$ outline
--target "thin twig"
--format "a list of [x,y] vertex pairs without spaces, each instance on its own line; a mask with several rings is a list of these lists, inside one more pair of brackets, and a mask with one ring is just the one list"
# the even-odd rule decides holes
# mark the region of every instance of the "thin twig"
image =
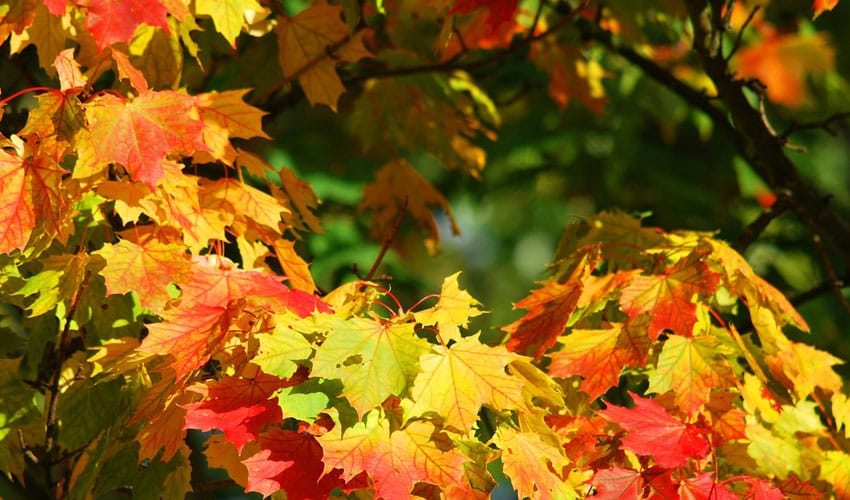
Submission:
[[831,115],[830,117],[820,121],[805,123],[792,123],[780,136],[780,138],[787,140],[791,135],[800,130],[813,129],[822,129],[834,136],[836,132],[831,126],[833,123],[850,118],[850,112],[842,112]]
[[759,237],[770,223],[790,208],[789,200],[786,193],[780,193],[773,205],[765,209],[754,221],[749,224],[737,238],[732,246],[737,252],[741,253],[759,238]]
[[396,236],[399,230],[400,226],[408,207],[408,197],[405,195],[402,206],[390,231],[382,243],[381,249],[372,266],[364,278],[364,281],[371,281]]
[[728,63],[737,51],[739,48],[742,41],[743,35],[745,31],[754,18],[757,12],[761,9],[761,5],[756,4],[753,8],[739,30],[730,52],[725,58],[725,61]]
[[832,292],[837,284],[841,289],[850,286],[850,273],[841,277],[840,277],[835,281],[826,281],[805,292],[800,293],[789,299],[790,303],[794,306],[797,307],[818,297],[826,293]]

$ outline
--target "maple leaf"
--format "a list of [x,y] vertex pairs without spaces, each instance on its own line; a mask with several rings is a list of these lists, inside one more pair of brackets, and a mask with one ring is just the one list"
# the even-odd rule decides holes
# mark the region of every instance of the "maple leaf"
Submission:
[[711,335],[689,338],[671,334],[664,342],[655,367],[649,373],[649,392],[663,393],[672,389],[676,406],[692,417],[709,401],[710,394],[713,389],[735,385],[735,378],[730,365],[721,355],[718,341]]
[[162,313],[163,322],[148,325],[148,333],[137,350],[141,352],[171,356],[170,367],[174,369],[178,380],[202,366],[211,358],[212,354],[223,346],[229,336],[229,328],[235,311],[230,308],[195,303],[192,307],[184,307]]
[[236,48],[236,38],[242,32],[243,27],[247,26],[246,15],[252,14],[263,11],[263,7],[254,0],[196,0],[195,5],[195,11],[197,15],[207,15],[211,17],[215,26],[217,31],[226,39],[232,48]]
[[273,427],[259,438],[260,452],[242,461],[248,468],[248,478],[246,491],[255,491],[267,496],[282,490],[286,492],[286,498],[290,500],[303,500],[321,498],[327,498],[332,489],[344,486],[344,482],[339,478],[339,471],[324,475],[323,449],[313,436],[300,432]]
[[565,283],[560,283],[554,280],[546,280],[541,288],[533,290],[529,296],[516,303],[514,307],[525,309],[529,312],[518,320],[502,328],[511,335],[506,345],[509,350],[526,354],[535,358],[539,358],[550,348],[554,346],[566,327],[568,321],[582,295],[583,283],[579,278]]
[[713,239],[708,241],[712,248],[712,257],[721,264],[721,273],[725,276],[725,281],[731,285],[732,291],[745,298],[755,325],[758,329],[757,318],[762,312],[754,310],[756,306],[761,306],[772,312],[771,317],[779,318],[783,325],[789,323],[806,332],[810,330],[809,326],[785,296],[772,285],[756,274],[743,257],[732,249],[728,244]]
[[133,179],[145,182],[155,191],[157,182],[163,175],[163,161],[167,155],[178,153],[190,155],[197,150],[207,150],[202,135],[203,123],[199,120],[195,101],[192,97],[173,91],[143,91],[133,100],[127,101],[111,94],[98,95],[85,105],[85,115],[89,125],[96,158],[103,162],[117,162],[125,167]]
[[[461,170],[478,179],[486,163],[486,151],[474,143],[473,138],[496,139],[490,127],[481,124],[480,114],[493,115],[489,122],[499,122],[495,105],[485,98],[486,94],[466,77],[447,77],[432,74],[401,77],[396,83],[383,78],[368,80],[353,106],[354,111],[351,117],[353,130],[361,140],[367,150],[385,155],[387,147],[415,156],[424,152],[434,156],[447,168]],[[410,55],[406,51],[384,56],[405,65]]]
[[608,329],[589,330],[573,329],[568,336],[564,337],[564,346],[550,354],[552,361],[548,369],[550,375],[566,378],[575,375],[582,375],[581,390],[590,395],[591,399],[595,399],[603,394],[611,387],[618,385],[620,373],[624,367],[641,366],[645,361],[652,341],[641,329],[645,324],[629,324],[623,325],[614,325]]
[[482,305],[466,291],[459,288],[458,280],[459,272],[444,278],[438,302],[435,306],[414,313],[415,320],[424,325],[434,325],[438,327],[441,340],[445,344],[461,338],[460,327],[467,328],[469,319],[485,312],[476,307]]
[[274,332],[270,334],[261,334],[256,336],[260,344],[257,355],[252,358],[252,362],[258,365],[264,372],[283,378],[288,378],[294,375],[299,365],[296,361],[309,359],[313,352],[313,347],[303,334],[289,327],[289,321],[285,314],[279,313],[275,315],[275,325]]
[[296,177],[294,170],[289,168],[284,167],[278,170],[278,175],[281,185],[281,190],[297,211],[287,218],[287,223],[291,226],[299,230],[304,230],[308,229],[313,232],[322,233],[320,220],[314,215],[314,211],[320,202],[317,197],[310,184]]
[[654,457],[657,464],[662,467],[671,468],[685,465],[690,458],[701,458],[707,455],[711,448],[701,429],[693,425],[686,424],[674,418],[661,406],[650,399],[630,393],[636,405],[630,409],[609,405],[607,409],[596,412],[611,422],[616,423],[629,433],[622,441],[623,447],[640,455],[649,455]]
[[35,0],[19,0],[17,1],[7,1],[0,5],[0,44],[6,41],[10,33],[21,33],[32,23],[35,12],[39,2]]
[[807,98],[806,80],[809,75],[825,73],[833,69],[835,62],[835,50],[823,33],[806,36],[795,34],[777,33],[769,36],[760,43],[740,49],[733,60],[733,68],[739,77],[759,79],[765,86],[767,94],[771,101],[790,107],[800,107]]
[[118,75],[120,79],[129,81],[130,85],[138,92],[144,92],[149,90],[148,82],[140,70],[131,63],[128,55],[114,48],[109,50],[111,58],[115,61],[115,65],[118,71]]
[[325,104],[336,112],[337,100],[345,90],[335,70],[337,62],[355,62],[371,55],[362,43],[362,30],[351,37],[348,27],[340,18],[342,10],[340,6],[329,5],[322,0],[317,0],[312,5],[295,16],[282,18],[276,28],[279,41],[279,59],[285,78],[291,80],[297,77],[310,105]]
[[724,485],[716,483],[714,480],[715,473],[711,472],[707,472],[694,477],[690,477],[683,480],[679,489],[679,498],[687,500],[737,500],[740,498],[727,489]]
[[81,6],[86,8],[85,25],[97,44],[98,49],[102,50],[105,46],[118,42],[129,42],[139,25],[146,24],[168,30],[167,18],[167,10],[159,0],[78,0],[77,5]]
[[53,64],[58,76],[60,83],[60,89],[64,91],[85,86],[86,80],[81,71],[79,63],[73,58],[74,49],[65,49],[57,54]]
[[518,4],[518,0],[457,0],[449,12],[449,14],[465,14],[482,7],[488,9],[487,22],[490,27],[491,31],[495,32],[501,25],[510,21],[514,16],[516,12]]
[[282,418],[281,409],[274,400],[269,399],[276,390],[285,385],[285,381],[274,376],[258,372],[253,378],[225,377],[189,388],[205,396],[201,402],[183,405],[186,412],[184,429],[197,429],[205,432],[214,429],[221,430],[229,442],[233,443],[239,453],[247,443],[258,439],[260,432],[268,423],[279,422]]
[[649,313],[653,319],[648,332],[651,338],[655,341],[664,330],[670,330],[679,335],[690,336],[696,322],[696,306],[693,300],[696,295],[714,293],[720,275],[711,271],[703,261],[703,252],[695,251],[664,270],[662,275],[636,275],[628,286],[624,288],[620,297],[620,306],[632,318],[643,313]]
[[36,295],[35,299],[28,307],[31,316],[37,316],[53,309],[61,301],[72,299],[76,296],[85,280],[90,259],[89,254],[73,254],[53,255],[40,260],[43,267],[40,272],[28,278],[23,286],[15,293],[26,296]]
[[75,90],[67,92],[46,92],[37,96],[38,107],[30,111],[26,125],[18,134],[23,137],[34,136],[39,138],[39,154],[43,153],[49,155],[55,162],[61,162],[74,143],[76,133],[85,126],[81,105]]
[[271,138],[263,131],[261,120],[266,113],[246,103],[243,98],[251,89],[241,89],[222,92],[211,92],[195,96],[201,119],[205,125],[203,132],[204,142],[209,148],[211,155],[216,159],[232,165],[236,158],[237,152],[230,143],[230,137],[247,138],[259,137],[267,139]]
[[344,319],[330,317],[320,325],[328,328],[327,337],[316,350],[316,354],[312,361],[312,375],[332,379],[340,379],[343,383],[343,394],[361,417],[368,411],[379,405],[390,395],[400,396],[405,392],[418,373],[420,356],[429,351],[429,343],[414,334],[414,324],[393,322],[385,324],[378,320],[363,318]]
[[67,22],[63,22],[63,18],[50,14],[48,6],[39,3],[35,9],[31,25],[21,33],[13,33],[10,42],[11,54],[19,53],[27,46],[31,44],[36,46],[39,65],[49,73],[53,72],[52,64],[57,56],[65,47],[67,40],[73,36]]
[[426,246],[433,251],[439,244],[440,237],[431,207],[440,207],[445,211],[451,221],[453,233],[458,236],[460,230],[455,221],[448,202],[429,182],[419,175],[413,167],[403,159],[395,159],[386,164],[377,172],[375,181],[364,189],[363,200],[357,209],[361,211],[372,210],[374,214],[370,234],[375,239],[386,238],[391,232],[398,213],[407,210],[426,234]]
[[520,498],[532,497],[547,498],[578,498],[576,492],[562,479],[561,474],[569,462],[562,449],[542,440],[539,434],[530,432],[521,432],[508,428],[498,428],[494,439],[501,451],[501,456],[504,472],[511,480]]
[[309,316],[313,311],[330,312],[330,308],[316,296],[297,290],[291,290],[281,283],[280,277],[257,270],[246,270],[238,268],[234,263],[225,257],[217,256],[195,256],[193,260],[193,277],[181,287],[182,291],[180,302],[182,308],[187,309],[200,305],[224,307],[232,301],[244,298],[261,303],[265,302],[289,309],[302,317]]
[[398,431],[390,432],[388,421],[380,416],[378,410],[368,413],[365,421],[357,423],[342,433],[340,424],[318,439],[324,450],[325,471],[341,469],[343,478],[349,479],[364,471],[369,475],[375,488],[375,498],[398,499],[413,499],[411,492],[416,483],[424,482],[446,488],[456,485],[466,489],[462,482],[463,472],[463,462],[468,459],[454,448],[444,452],[433,438],[435,427],[430,422],[414,421]]
[[839,1],[840,0],[813,0],[813,19],[815,19],[819,16],[826,11],[830,11],[836,7]]
[[124,240],[116,244],[108,244],[94,253],[106,259],[106,266],[100,273],[106,281],[107,295],[126,293],[132,291],[138,295],[140,304],[156,312],[163,311],[167,302],[172,299],[166,287],[172,283],[181,285],[189,281],[192,276],[191,263],[188,256],[181,247],[164,243],[152,238],[148,238],[138,243]]
[[296,252],[294,246],[296,242],[284,239],[277,239],[272,244],[277,258],[292,288],[306,292],[311,293],[317,289],[309,270],[309,266]]
[[542,70],[549,74],[548,93],[561,110],[565,109],[572,98],[576,98],[589,109],[601,114],[607,101],[602,83],[605,73],[600,64],[594,60],[587,60],[577,45],[564,43],[553,38],[544,40],[539,44],[534,44],[529,52],[528,58]]
[[524,385],[521,379],[507,374],[504,368],[511,362],[522,357],[507,351],[503,346],[488,346],[480,343],[477,335],[460,339],[450,347],[434,346],[433,351],[420,357],[421,372],[416,378],[411,391],[411,397],[415,403],[412,414],[417,416],[434,410],[445,418],[445,425],[465,434],[470,433],[478,417],[478,412],[483,404],[498,410],[524,407],[521,394]]
[[281,221],[281,214],[290,213],[290,210],[277,199],[270,195],[256,188],[232,178],[222,178],[210,184],[205,184],[200,194],[201,206],[222,212],[234,214],[239,221],[250,221],[277,232]]
[[814,392],[815,387],[820,387],[829,392],[840,392],[842,385],[841,379],[831,366],[844,363],[841,359],[807,344],[790,341],[784,341],[779,350],[766,356],[766,362],[774,374],[783,374],[791,382],[788,386],[799,399],[805,399]]
[[623,500],[628,499],[641,498],[641,492],[643,488],[643,480],[640,473],[634,470],[617,467],[600,470],[596,471],[591,482],[597,489],[594,498],[600,500]]
[[[0,254],[8,253],[16,249],[23,249],[36,229],[50,236],[64,236],[65,231],[63,220],[68,201],[61,182],[61,176],[67,173],[49,156],[41,155],[31,156],[25,159],[0,148]],[[25,150],[26,146],[22,144],[21,150]]]

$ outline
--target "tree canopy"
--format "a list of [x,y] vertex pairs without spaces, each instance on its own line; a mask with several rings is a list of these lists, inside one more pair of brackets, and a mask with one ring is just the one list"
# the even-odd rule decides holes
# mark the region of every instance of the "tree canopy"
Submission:
[[850,13],[839,1],[731,0],[13,0],[0,3],[0,496],[4,498],[197,498],[219,489],[275,498],[483,498],[512,491],[519,498],[850,498],[850,408],[844,384],[850,298],[850,163],[846,122],[850,117],[849,57],[843,37]]

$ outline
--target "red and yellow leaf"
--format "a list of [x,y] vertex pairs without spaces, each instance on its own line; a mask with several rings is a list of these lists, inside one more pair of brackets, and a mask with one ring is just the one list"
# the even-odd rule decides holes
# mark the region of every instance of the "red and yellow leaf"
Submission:
[[692,252],[689,256],[680,260],[671,267],[665,269],[662,275],[636,275],[630,285],[623,289],[620,299],[621,308],[632,318],[643,313],[649,313],[653,319],[648,332],[654,341],[665,330],[670,330],[677,335],[690,336],[697,321],[696,314],[695,296],[713,294],[719,279],[719,275],[711,271],[703,261],[702,252]]
[[359,422],[342,433],[339,425],[318,439],[324,450],[325,471],[341,469],[343,479],[349,479],[364,471],[368,474],[374,486],[377,497],[397,499],[413,499],[411,492],[417,482],[425,482],[443,488],[456,487],[468,489],[463,483],[463,462],[468,459],[454,448],[443,452],[433,438],[435,427],[429,422],[413,421],[401,430],[390,432],[387,420],[379,416],[379,411],[368,413],[365,422]]
[[85,115],[89,124],[96,158],[100,161],[119,163],[125,167],[133,179],[145,182],[154,190],[158,181],[164,174],[162,163],[166,157],[173,154],[190,155],[196,151],[208,149],[202,138],[203,124],[199,118],[194,99],[187,95],[172,91],[145,91],[130,102],[110,94],[103,94],[85,104]]
[[563,334],[570,316],[575,309],[582,292],[582,281],[571,281],[562,284],[552,279],[544,282],[543,287],[533,290],[530,295],[515,304],[515,308],[520,308],[528,310],[527,314],[520,319],[502,328],[511,335],[506,346],[510,350],[539,358],[556,343],[558,338]]
[[550,354],[552,361],[548,369],[550,375],[566,378],[575,375],[582,375],[581,390],[589,394],[592,400],[598,397],[610,388],[618,385],[620,373],[626,367],[640,366],[645,362],[652,341],[645,333],[645,322],[635,322],[635,324],[615,325],[608,329],[590,330],[573,329],[563,340],[564,346]]
[[694,416],[708,402],[712,389],[735,386],[735,378],[731,367],[724,357],[720,355],[720,344],[711,334],[692,338],[683,337],[678,335],[671,335],[664,342],[656,365],[649,373],[649,391],[661,394],[672,389],[676,406],[689,416]]
[[187,410],[185,418],[185,428],[206,431],[216,429],[223,432],[226,439],[234,445],[240,454],[247,443],[257,440],[264,427],[268,424],[282,421],[281,410],[276,401],[270,398],[276,390],[286,385],[286,381],[274,376],[257,371],[252,379],[228,376],[189,388],[194,391],[199,392],[205,397],[202,401],[182,406]]

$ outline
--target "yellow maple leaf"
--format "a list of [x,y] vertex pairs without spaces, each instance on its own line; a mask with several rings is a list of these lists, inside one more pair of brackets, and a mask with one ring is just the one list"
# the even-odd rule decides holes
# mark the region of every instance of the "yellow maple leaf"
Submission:
[[460,327],[467,327],[469,319],[485,312],[476,307],[482,305],[466,291],[459,288],[458,279],[460,271],[444,279],[438,302],[435,306],[413,313],[416,321],[425,325],[434,325],[438,327],[440,337],[445,345],[452,340],[459,340],[461,336]]

